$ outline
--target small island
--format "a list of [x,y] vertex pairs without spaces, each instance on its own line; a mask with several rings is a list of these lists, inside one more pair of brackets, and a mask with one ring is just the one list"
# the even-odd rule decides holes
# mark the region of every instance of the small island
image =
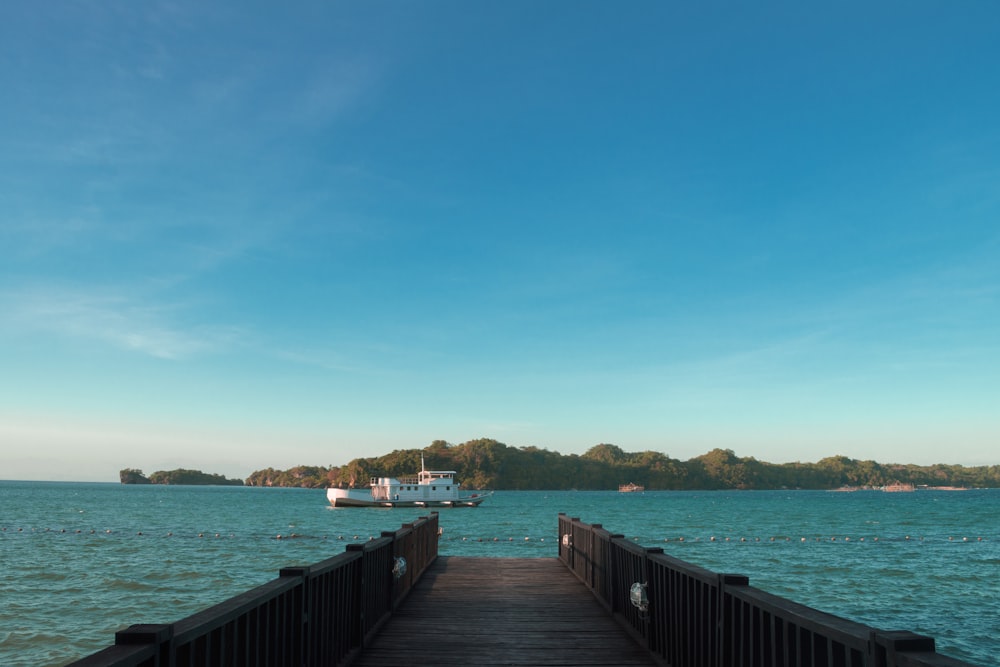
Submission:
[[175,485],[210,485],[243,486],[244,482],[239,479],[228,479],[222,475],[206,473],[197,470],[177,469],[170,471],[157,471],[146,477],[140,469],[129,468],[119,471],[121,484],[152,484]]
[[152,483],[149,478],[144,475],[142,470],[133,468],[127,468],[120,471],[120,482],[123,484],[150,484]]

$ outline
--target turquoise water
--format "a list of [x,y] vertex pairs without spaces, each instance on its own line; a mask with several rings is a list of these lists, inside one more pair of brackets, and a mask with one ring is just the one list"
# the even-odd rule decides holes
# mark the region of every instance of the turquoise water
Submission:
[[[748,575],[753,585],[825,611],[887,629],[908,629],[935,637],[939,652],[983,665],[995,665],[1000,651],[1000,489],[961,492],[921,491],[913,493],[780,491],[776,492],[499,492],[479,508],[442,510],[440,554],[506,557],[554,557],[557,553],[557,514],[561,511],[712,570]],[[111,644],[115,631],[134,623],[171,622],[274,578],[282,567],[319,561],[342,551],[347,542],[366,540],[426,514],[426,510],[330,508],[321,490],[214,487],[129,486],[111,484],[0,482],[0,665],[61,665]]]

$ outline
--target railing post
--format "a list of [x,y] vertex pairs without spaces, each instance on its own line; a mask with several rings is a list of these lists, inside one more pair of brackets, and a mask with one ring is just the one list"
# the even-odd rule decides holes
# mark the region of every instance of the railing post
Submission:
[[[406,570],[399,580],[403,594],[408,594],[412,587],[416,573],[421,565],[418,561],[417,552],[417,544],[422,533],[426,527],[426,523],[420,524],[423,528],[419,528],[416,521],[403,526],[409,529],[403,539],[401,547],[398,551],[399,555],[404,558],[406,565]],[[394,611],[404,595],[398,595],[393,607]]]
[[869,651],[869,664],[873,667],[894,667],[899,664],[897,655],[904,652],[909,653],[917,652],[926,653],[935,653],[935,641],[932,637],[921,635],[908,631],[886,631],[874,629],[871,633],[868,645]]
[[[392,538],[392,544],[390,558],[390,563],[395,563],[395,559],[400,556],[407,558],[405,554],[400,552],[405,549],[405,537],[402,538],[402,544],[398,532],[401,532],[412,525],[403,524],[402,531],[382,531],[380,537],[385,537]],[[389,578],[391,584],[386,587],[387,604],[387,608],[391,613],[395,611],[398,601],[401,597],[400,588],[404,586],[405,582],[398,580],[390,573]]]
[[[595,539],[592,527],[587,528],[585,534],[581,534],[584,526],[578,517],[571,517],[570,530],[572,537],[574,552],[573,558],[575,564],[582,554],[584,572],[583,579],[588,586],[594,591],[595,585],[596,565],[595,560]],[[583,538],[583,544],[579,544],[578,536]],[[579,575],[579,570],[574,570]]]
[[[295,577],[299,579],[299,588],[301,592],[299,599],[299,618],[297,642],[302,664],[311,664],[312,648],[316,645],[311,615],[313,596],[313,586],[310,576],[310,566],[293,566],[279,569],[279,577]],[[288,627],[296,627],[291,622]]]
[[156,645],[156,666],[161,667],[174,667],[174,653],[171,649],[174,631],[172,625],[166,624],[136,624],[115,633],[115,645]]
[[[592,524],[587,528],[588,538],[588,555],[589,569],[587,583],[593,589],[597,587],[597,579],[599,575],[599,570],[597,562],[597,552],[600,547],[597,534],[598,530],[602,529],[602,524]],[[578,517],[573,520],[580,523],[582,523]]]
[[738,664],[735,658],[735,651],[739,648],[741,630],[732,598],[727,589],[732,586],[739,586],[744,587],[749,585],[749,578],[743,575],[720,573],[718,577],[718,615],[716,659],[716,664],[721,667],[725,665]]
[[652,654],[656,653],[655,648],[659,645],[660,637],[658,630],[660,626],[659,615],[664,611],[659,609],[659,605],[653,603],[653,594],[648,590],[652,578],[651,576],[652,566],[650,560],[651,555],[663,554],[664,550],[660,547],[646,547],[644,551],[642,571],[643,575],[643,583],[647,588],[647,598],[649,603],[646,612],[646,616],[644,620],[646,624],[646,649]]
[[[605,590],[607,594],[606,604],[610,605],[610,609],[613,614],[621,614],[622,607],[621,595],[627,596],[627,590],[619,592],[617,584],[620,574],[621,563],[620,550],[614,542],[618,539],[624,539],[624,534],[609,534],[606,542],[607,556],[602,577],[605,584]],[[596,542],[596,529],[592,533]]]
[[[356,620],[357,624],[357,633],[352,642],[352,645],[360,649],[364,648],[365,629],[367,620],[368,605],[366,591],[365,569],[362,555],[357,561],[356,567],[358,571],[354,589],[355,599],[355,607],[357,610]],[[346,544],[346,552],[364,552],[364,544],[357,543]]]
[[559,540],[558,554],[561,560],[573,571],[572,552],[572,544],[573,540],[570,527],[567,523],[567,518],[564,512],[558,512],[557,521]]

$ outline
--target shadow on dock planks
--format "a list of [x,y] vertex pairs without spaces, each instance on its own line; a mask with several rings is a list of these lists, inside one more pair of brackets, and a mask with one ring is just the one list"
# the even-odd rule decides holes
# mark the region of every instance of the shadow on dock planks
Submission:
[[636,643],[557,558],[512,559],[497,558],[438,557],[376,637],[350,665],[357,667],[396,665],[466,666],[489,667],[496,665],[623,665],[657,665],[651,655]]

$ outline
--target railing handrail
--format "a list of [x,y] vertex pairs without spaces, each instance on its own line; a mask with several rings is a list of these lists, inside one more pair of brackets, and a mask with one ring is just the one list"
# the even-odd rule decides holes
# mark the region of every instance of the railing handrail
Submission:
[[193,664],[246,666],[259,665],[337,665],[361,649],[390,615],[438,555],[438,514],[434,513],[363,543],[347,544],[344,552],[311,565],[282,568],[277,578],[170,624],[137,624],[116,633],[115,644],[72,663],[70,667],[171,667]]
[[[726,665],[844,665],[848,667],[976,667],[969,663],[937,653],[933,638],[907,631],[886,631],[821,611],[750,586],[747,576],[716,573],[666,554],[658,547],[644,547],[604,529],[600,524],[589,525],[559,513],[559,559],[586,585],[619,622],[663,664],[702,667],[722,667]],[[630,597],[635,584],[640,585],[635,603]]]

